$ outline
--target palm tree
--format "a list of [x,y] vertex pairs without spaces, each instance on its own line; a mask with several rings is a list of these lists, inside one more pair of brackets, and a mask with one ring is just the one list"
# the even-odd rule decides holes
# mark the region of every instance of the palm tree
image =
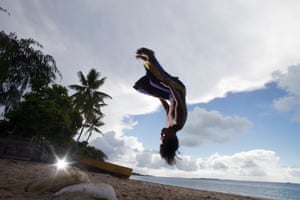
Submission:
[[88,142],[91,136],[94,131],[98,133],[102,134],[101,130],[97,127],[103,126],[105,124],[101,121],[100,121],[102,117],[103,116],[95,118],[90,122],[87,132],[88,134],[87,140],[86,141]]
[[74,103],[75,108],[79,110],[79,111],[83,116],[84,120],[83,125],[79,134],[77,141],[79,141],[84,129],[96,125],[95,121],[99,121],[104,116],[101,110],[101,107],[106,105],[103,98],[110,98],[112,97],[105,93],[97,90],[105,83],[106,77],[100,78],[100,73],[93,69],[90,71],[85,78],[85,76],[82,71],[78,71],[78,76],[80,80],[81,85],[69,85],[70,88],[76,91],[72,96]]

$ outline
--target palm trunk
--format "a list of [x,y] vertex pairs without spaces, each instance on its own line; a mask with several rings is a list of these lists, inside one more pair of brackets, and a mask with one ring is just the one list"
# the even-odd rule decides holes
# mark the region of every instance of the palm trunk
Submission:
[[78,137],[77,140],[78,143],[82,135],[86,122],[85,122],[82,127]]
[[92,131],[91,131],[88,136],[87,140],[86,141],[88,142],[92,134]]
[[77,136],[77,141],[78,143],[80,139],[83,132],[84,127],[83,126],[80,132],[78,138]]

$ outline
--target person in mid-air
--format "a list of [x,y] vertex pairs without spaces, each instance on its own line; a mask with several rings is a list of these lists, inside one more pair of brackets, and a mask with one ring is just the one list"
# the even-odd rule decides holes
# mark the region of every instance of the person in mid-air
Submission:
[[134,88],[138,91],[151,96],[159,98],[160,101],[163,107],[166,112],[166,127],[161,130],[161,138],[160,153],[161,157],[165,159],[167,163],[171,165],[175,163],[176,152],[179,146],[178,139],[176,133],[182,129],[187,119],[186,96],[186,89],[183,83],[176,77],[172,76],[164,70],[158,62],[154,55],[154,51],[146,48],[139,48],[136,53],[136,58],[140,59],[144,61],[144,66],[146,70],[146,75],[141,78],[135,83]]

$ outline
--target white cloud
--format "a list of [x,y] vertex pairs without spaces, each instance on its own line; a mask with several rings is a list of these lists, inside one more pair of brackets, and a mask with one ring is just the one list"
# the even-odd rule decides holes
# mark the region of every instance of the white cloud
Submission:
[[132,128],[135,123],[129,120],[128,124],[123,121],[132,115],[152,112],[159,107],[157,103],[133,92],[131,86],[144,73],[141,63],[135,61],[134,56],[135,49],[144,46],[152,48],[156,51],[158,58],[168,71],[178,76],[185,82],[188,92],[188,102],[192,103],[208,101],[216,97],[224,96],[228,91],[242,91],[262,87],[271,77],[271,72],[280,68],[299,62],[298,51],[300,44],[300,29],[298,25],[300,15],[297,9],[299,5],[298,0],[283,4],[279,1],[251,1],[251,3],[208,1],[190,1],[186,3],[169,1],[131,1],[122,3],[114,1],[105,2],[89,0],[84,2],[80,1],[54,1],[48,2],[26,1],[11,1],[3,2],[3,6],[11,11],[11,16],[4,16],[0,21],[5,31],[15,32],[22,37],[32,37],[43,44],[46,52],[54,56],[63,75],[63,84],[68,85],[78,82],[76,74],[79,70],[86,71],[93,67],[97,68],[103,75],[108,77],[107,82],[103,89],[113,96],[113,100],[108,102],[110,106],[106,108],[105,131],[112,130],[119,132],[127,128]]
[[[187,86],[189,103],[204,102],[224,95],[230,91],[244,91],[261,87],[271,79],[271,73],[276,70],[286,71],[286,66],[299,62],[300,36],[299,20],[300,16],[299,7],[300,1],[263,1],[257,0],[240,3],[239,1],[191,1],[182,3],[181,1],[128,1],[124,2],[114,1],[63,1],[55,0],[47,2],[14,0],[2,2],[2,6],[10,11],[11,16],[1,16],[0,21],[2,28],[7,32],[16,32],[19,37],[32,37],[44,45],[46,53],[53,55],[63,75],[63,84],[67,85],[79,82],[76,73],[80,70],[87,72],[91,67],[95,68],[108,78],[103,90],[112,96],[114,100],[107,100],[108,105],[104,110],[105,114],[103,132],[109,132],[95,140],[95,145],[104,150],[112,160],[136,167],[141,171],[164,175],[169,174],[191,176],[200,175],[206,177],[239,177],[256,175],[268,178],[273,177],[288,177],[299,174],[299,168],[287,169],[276,166],[278,161],[274,152],[266,151],[254,151],[226,156],[215,154],[207,159],[202,159],[183,156],[176,167],[171,171],[156,152],[144,150],[142,145],[136,138],[122,135],[123,130],[132,128],[139,122],[132,120],[131,116],[154,112],[158,107],[158,102],[151,98],[137,93],[132,88],[134,81],[144,74],[142,64],[134,59],[135,49],[144,46],[154,49],[160,62],[165,66],[166,70],[179,76]],[[198,108],[191,113],[185,130],[190,138],[185,138],[185,145],[193,145],[206,141],[223,142],[230,139],[232,134],[242,132],[250,126],[251,122],[245,118],[237,116],[224,116],[216,111],[208,111]],[[281,73],[279,86],[288,91],[290,97],[299,98],[299,67],[289,68],[288,73]],[[260,155],[272,164],[268,166],[255,155]],[[238,157],[249,168],[244,168],[236,162]],[[276,103],[286,105],[288,98],[283,98]],[[294,119],[300,121],[300,115],[295,114]],[[184,169],[190,172],[185,174]],[[197,132],[201,137],[196,136]]]
[[220,155],[218,152],[213,154],[207,158],[197,158],[185,155],[181,155],[175,166],[168,166],[160,157],[159,153],[156,151],[145,150],[140,142],[134,137],[123,136],[119,137],[116,133],[110,132],[92,142],[93,145],[102,150],[109,155],[109,161],[127,166],[133,168],[135,172],[151,175],[160,176],[186,177],[191,178],[218,178],[244,180],[263,181],[300,182],[300,167],[282,167],[279,163],[280,158],[276,154],[276,152],[268,150],[260,149],[236,153],[232,155]]
[[287,112],[290,111],[293,117],[294,122],[295,121],[300,122],[300,64],[298,65],[289,66],[286,72],[278,71],[272,75],[278,84],[278,87],[286,91],[287,95],[284,96],[274,100],[273,104],[276,110],[283,112]]
[[137,153],[136,158],[136,168],[147,169],[160,169],[166,167],[166,163],[165,165],[164,160],[161,159],[159,154],[158,151],[152,151],[147,150]]
[[114,132],[108,132],[99,137],[98,137],[91,142],[90,145],[102,150],[108,157],[110,161],[125,165],[131,167],[135,166],[136,158],[136,154],[144,151],[143,145],[138,141],[136,137],[120,135]]
[[274,108],[275,106],[276,110],[284,112],[290,111],[297,103],[297,100],[295,96],[284,96],[284,97],[277,99],[275,99],[273,103],[274,103]]
[[293,176],[297,178],[300,178],[300,168],[295,167],[291,167],[288,169],[288,173]]
[[195,146],[200,144],[206,141],[211,141],[219,143],[225,142],[231,139],[232,134],[238,134],[243,132],[253,124],[246,118],[241,117],[237,116],[223,116],[220,112],[216,111],[208,111],[197,106],[194,110],[189,113],[188,120],[186,125],[183,130],[184,134],[179,134],[180,140],[180,144],[187,146]]
[[300,64],[296,65],[295,65],[288,67],[287,71],[285,72],[280,71],[276,73],[276,77],[278,80],[278,86],[283,89],[285,89],[288,93],[293,94],[299,97],[300,95],[300,83],[299,85],[300,79]]
[[159,107],[158,102],[156,99],[140,94],[133,89],[131,85],[123,83],[120,81],[115,81],[107,79],[106,92],[112,96],[112,100],[108,100],[105,102],[109,105],[103,108],[103,113],[105,113],[103,120],[107,125],[103,126],[103,132],[110,131],[114,131],[120,134],[124,130],[128,129],[132,129],[138,122],[132,120],[131,116],[136,115],[151,113],[155,111]]

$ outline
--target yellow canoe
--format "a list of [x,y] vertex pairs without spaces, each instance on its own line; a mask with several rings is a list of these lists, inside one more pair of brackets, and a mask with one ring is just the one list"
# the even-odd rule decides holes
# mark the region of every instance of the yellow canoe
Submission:
[[132,168],[130,168],[107,162],[102,162],[104,161],[97,160],[83,156],[76,154],[72,156],[74,160],[75,160],[81,164],[89,168],[93,168],[95,170],[106,173],[109,173],[116,176],[128,178],[131,174],[132,172]]

